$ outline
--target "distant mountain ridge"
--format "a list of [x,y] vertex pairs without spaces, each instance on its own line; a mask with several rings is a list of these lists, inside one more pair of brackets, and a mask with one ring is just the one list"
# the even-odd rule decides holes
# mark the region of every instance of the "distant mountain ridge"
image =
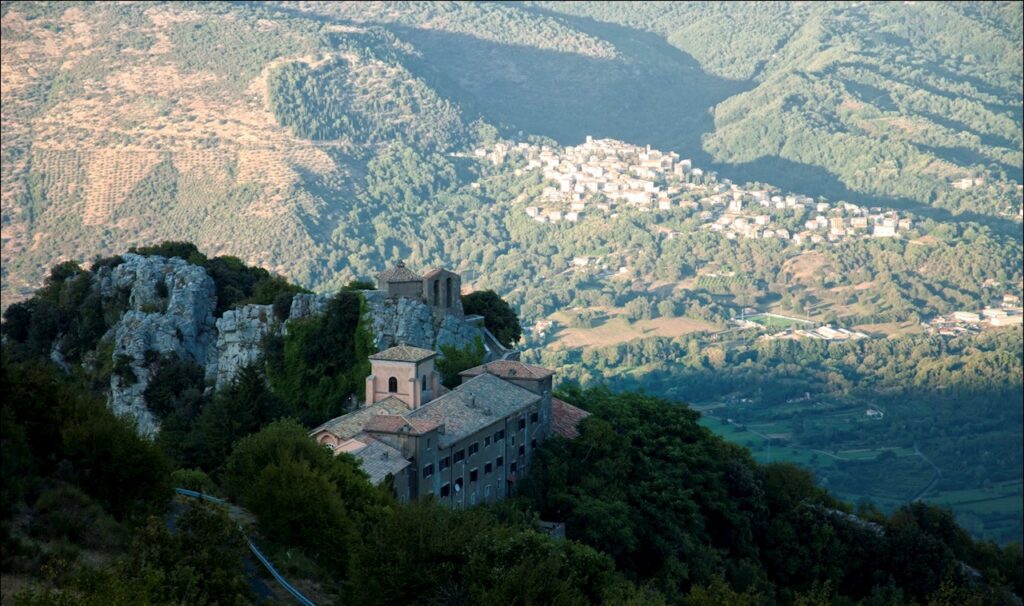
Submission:
[[[760,179],[791,189],[872,204],[968,213],[975,219],[1003,221],[1017,212],[1021,166],[1020,5],[932,5],[702,4],[633,6],[618,3],[440,4],[331,3],[82,5],[31,3],[3,4],[3,294],[6,302],[29,294],[55,259],[82,259],[168,238],[186,238],[213,252],[231,253],[313,288],[335,288],[397,254],[430,263],[470,264],[464,253],[439,238],[413,244],[413,226],[431,222],[440,234],[473,223],[466,211],[492,200],[464,189],[473,172],[441,154],[502,134],[550,136],[570,144],[591,133],[678,150],[708,168],[726,168],[733,180]],[[499,245],[511,234],[480,230],[474,249]],[[950,183],[970,175],[986,178],[985,187],[959,190]],[[393,196],[379,185],[399,175],[412,176]]]

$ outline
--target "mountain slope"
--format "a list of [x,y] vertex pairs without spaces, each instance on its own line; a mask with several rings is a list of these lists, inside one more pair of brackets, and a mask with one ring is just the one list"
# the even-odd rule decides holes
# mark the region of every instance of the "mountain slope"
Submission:
[[[799,5],[697,4],[636,6],[618,3],[497,4],[284,2],[273,4],[3,4],[3,292],[6,300],[28,294],[55,258],[85,258],[167,238],[189,238],[207,251],[235,254],[312,287],[336,286],[398,254],[459,266],[468,263],[444,234],[471,232],[478,245],[501,249],[508,234],[503,207],[471,220],[464,211],[489,202],[462,187],[474,179],[474,167],[432,154],[457,150],[495,130],[509,136],[545,135],[571,145],[590,133],[673,149],[738,181],[749,179],[863,204],[909,208],[947,220],[959,212],[1010,233],[1016,231],[1021,166],[1020,5]],[[371,159],[407,155],[423,187],[410,189],[405,207],[386,202],[368,188]],[[984,186],[961,190],[950,185],[958,177],[983,177]],[[436,229],[417,232],[416,226],[432,221]]]

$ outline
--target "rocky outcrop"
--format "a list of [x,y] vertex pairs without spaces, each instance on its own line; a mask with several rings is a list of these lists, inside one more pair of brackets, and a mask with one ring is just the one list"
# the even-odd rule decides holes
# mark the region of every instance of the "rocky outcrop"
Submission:
[[[287,320],[282,323],[275,319],[271,305],[247,305],[227,311],[215,322],[216,294],[215,284],[202,267],[192,265],[179,258],[125,254],[120,265],[100,269],[95,276],[96,285],[105,297],[127,294],[128,309],[108,336],[112,340],[115,372],[111,378],[110,406],[115,413],[134,416],[141,434],[152,435],[159,429],[158,419],[147,409],[144,394],[152,375],[152,363],[158,356],[173,353],[184,359],[190,359],[204,366],[208,383],[220,388],[228,384],[243,367],[256,361],[262,356],[265,337],[277,331],[286,335],[289,321],[312,317],[326,312],[329,295],[300,294],[294,296]],[[439,349],[443,344],[464,347],[484,335],[479,327],[459,316],[451,315],[435,318],[430,307],[420,300],[406,298],[387,298],[382,291],[362,291],[367,303],[368,320],[378,351],[402,342],[422,348]]]
[[377,349],[382,350],[402,342],[414,346],[424,348],[433,348],[436,336],[433,313],[428,306],[416,300],[407,298],[388,298],[383,291],[364,291],[364,296],[368,304],[370,325]]
[[325,312],[330,296],[319,294],[297,294],[293,297],[288,319],[302,319],[321,314]]
[[112,269],[103,267],[95,276],[103,296],[113,296],[119,290],[127,291],[129,307],[113,330],[113,354],[116,368],[122,368],[111,377],[110,406],[115,413],[132,415],[136,419],[140,433],[150,436],[159,429],[158,421],[147,408],[143,395],[150,378],[149,366],[153,356],[173,353],[208,367],[216,358],[216,332],[213,314],[216,305],[215,284],[203,268],[189,264],[182,259],[126,254],[123,262]]
[[263,342],[265,337],[274,327],[273,311],[271,305],[247,305],[237,309],[226,311],[216,323],[217,333],[217,357],[215,362],[206,368],[207,378],[214,381],[217,389],[227,385],[242,368],[259,360],[263,352]]
[[402,342],[418,347],[437,350],[443,345],[462,347],[472,343],[476,337],[483,337],[480,329],[466,322],[462,317],[454,315],[445,315],[438,321],[429,306],[418,300],[407,298],[387,298],[383,291],[364,291],[369,310],[369,318],[377,349],[382,350]]

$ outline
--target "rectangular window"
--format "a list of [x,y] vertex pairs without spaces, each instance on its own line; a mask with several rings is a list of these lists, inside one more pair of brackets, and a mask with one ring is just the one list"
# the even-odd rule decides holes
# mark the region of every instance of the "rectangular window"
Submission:
[[536,448],[537,444],[537,440],[536,439],[532,439],[531,442],[531,448]]
[[519,448],[518,453],[521,457],[522,456],[525,454],[525,446],[521,445]]
[[465,451],[466,450],[462,449],[454,453],[453,462],[457,463],[465,459]]
[[537,423],[539,417],[538,412],[532,412],[530,416],[530,422],[533,423]]
[[495,432],[494,437],[495,442],[499,441],[504,439],[505,435],[505,431],[503,429]]
[[491,438],[492,437],[488,436],[484,438],[486,439],[485,440],[484,444],[485,448],[491,445]]
[[511,464],[510,462],[510,471],[511,473],[515,473],[517,469],[517,464],[516,462],[512,462]]
[[429,450],[431,447],[431,439],[429,438],[427,438],[426,445],[427,449]]
[[526,424],[526,420],[525,417],[520,417],[518,421],[518,429],[523,430],[521,429],[525,429]]
[[479,443],[477,442],[473,442],[468,448],[468,452],[469,456],[471,456],[477,453],[479,449]]
[[478,478],[478,468],[473,468],[475,469],[471,469],[469,477],[471,483],[472,482],[476,482]]
[[489,475],[492,471],[493,467],[491,462],[489,462],[485,464],[484,473]]
[[516,435],[514,434],[512,434],[510,440],[511,445],[514,446],[516,442]]
[[439,470],[442,471],[448,468],[450,464],[450,458],[448,457],[443,457],[439,462]]
[[501,456],[497,457],[495,465],[499,468],[503,466],[503,458],[504,457]]
[[447,497],[450,495],[450,491],[451,489],[450,484],[446,483],[442,485],[440,495],[442,498]]
[[431,476],[434,472],[434,468],[433,464],[430,464],[423,467],[423,478],[426,478]]

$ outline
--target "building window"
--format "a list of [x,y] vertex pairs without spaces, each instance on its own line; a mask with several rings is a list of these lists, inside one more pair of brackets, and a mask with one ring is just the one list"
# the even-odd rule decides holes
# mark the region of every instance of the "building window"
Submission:
[[485,464],[484,472],[486,474],[484,475],[492,473],[492,463],[489,462]]
[[434,467],[432,463],[423,467],[423,478],[427,478],[433,475],[434,471]]
[[453,463],[457,463],[464,460],[465,458],[465,449],[457,451],[454,454]]
[[491,445],[491,438],[492,437],[488,436],[486,437],[485,438],[485,442],[484,444],[485,448]]
[[525,429],[526,424],[526,420],[525,417],[520,417],[518,421],[518,428],[521,430]]
[[510,442],[512,446],[514,446],[516,442],[516,438],[515,434],[512,434],[510,438]]
[[491,485],[487,485],[485,488],[484,495],[485,499],[489,499],[491,496],[491,489],[492,489]]
[[533,423],[537,423],[539,417],[538,412],[532,412],[530,418],[530,422]]
[[433,303],[434,307],[439,306],[440,301],[439,290],[439,281],[434,279],[433,284]]
[[427,389],[427,377],[428,376],[424,375],[421,378],[421,389],[424,391],[428,390]]
[[470,471],[470,477],[469,475],[470,482],[476,482],[478,478],[478,470],[479,469],[475,468]]
[[519,448],[518,453],[521,457],[522,456],[525,454],[525,446],[521,445]]
[[531,442],[531,449],[536,448],[537,444],[537,440],[536,439],[532,439]]
[[512,462],[511,464],[510,462],[510,471],[511,473],[515,473],[517,469],[517,464],[516,462]]
[[454,488],[456,493],[458,493],[462,491],[463,485],[463,480],[460,476],[460,478],[456,479],[454,483]]
[[445,307],[448,308],[452,307],[452,280],[450,276],[446,280],[446,302]]
[[444,470],[448,468],[450,464],[450,458],[448,457],[443,457],[439,462],[439,470],[443,471]]
[[440,495],[443,498],[448,497],[450,494],[451,489],[450,484],[446,483],[444,484],[443,484],[441,488]]
[[471,456],[477,453],[479,449],[479,443],[477,442],[473,442],[468,448],[468,452],[469,456]]
[[501,456],[497,457],[496,462],[495,464],[497,468],[503,467],[503,458],[504,457]]
[[503,429],[495,432],[494,437],[495,442],[499,441],[504,439],[505,435],[505,433]]
[[388,389],[389,393],[396,393],[398,390],[398,381],[396,377],[390,377],[388,380]]

